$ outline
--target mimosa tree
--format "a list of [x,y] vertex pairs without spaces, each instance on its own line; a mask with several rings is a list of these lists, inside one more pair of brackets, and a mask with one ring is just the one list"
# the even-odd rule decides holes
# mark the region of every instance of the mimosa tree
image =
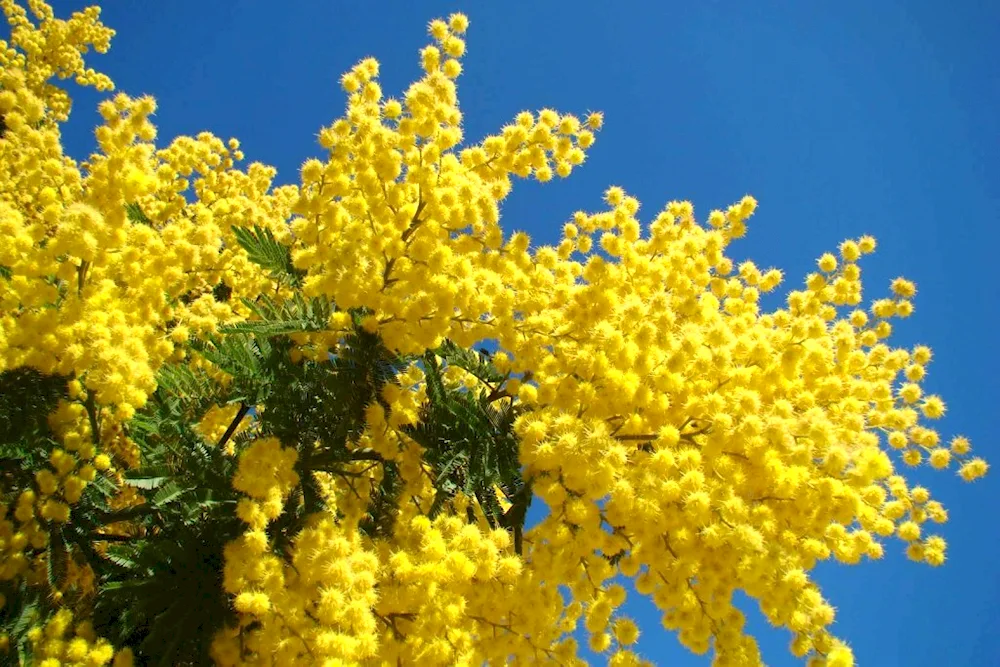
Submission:
[[[367,58],[342,77],[347,112],[318,133],[326,158],[305,161],[299,184],[275,187],[275,169],[245,160],[238,141],[204,133],[157,145],[153,99],[119,93],[101,102],[96,152],[82,162],[63,154],[60,131],[72,104],[63,79],[111,92],[112,80],[87,66],[84,54],[107,51],[113,34],[94,7],[59,20],[42,0],[0,1],[12,30],[0,53],[0,615],[2,649],[26,664],[475,665],[538,661],[579,664],[576,628],[582,623],[590,649],[621,666],[641,663],[638,625],[621,613],[627,577],[662,610],[662,625],[694,653],[713,653],[716,665],[759,665],[759,652],[732,597],[739,590],[756,600],[767,619],[791,632],[791,651],[816,667],[853,665],[850,648],[832,633],[834,610],[809,575],[817,563],[905,556],[937,567],[945,562],[945,541],[933,531],[948,515],[926,488],[909,485],[899,468],[927,464],[975,480],[988,469],[964,437],[944,438],[931,424],[946,412],[943,400],[920,389],[931,351],[892,346],[893,318],[910,316],[915,285],[900,277],[884,298],[862,304],[860,258],[876,250],[873,237],[847,240],[771,313],[759,302],[784,282],[782,272],[728,259],[727,245],[744,235],[757,201],[748,196],[698,222],[689,202],[675,201],[643,223],[638,201],[616,186],[605,191],[606,209],[575,214],[554,246],[539,245],[501,226],[500,206],[518,179],[566,177],[583,164],[603,116],[524,111],[480,142],[466,140],[457,94],[468,19],[459,14],[429,23],[432,43],[420,52],[424,75],[397,98],[383,94],[377,61]],[[550,508],[540,524],[524,525],[532,501]]]

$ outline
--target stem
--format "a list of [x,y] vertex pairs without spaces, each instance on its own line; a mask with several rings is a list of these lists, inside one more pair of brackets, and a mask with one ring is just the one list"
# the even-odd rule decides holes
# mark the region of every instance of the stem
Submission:
[[216,447],[221,450],[235,432],[241,422],[248,412],[251,407],[244,402],[241,402],[239,410],[233,421],[229,426]]
[[392,630],[394,637],[397,641],[401,641],[405,639],[405,635],[396,627],[396,618],[401,618],[405,620],[412,621],[417,617],[414,613],[402,612],[391,613],[384,616],[373,610],[372,611],[374,616]]
[[378,452],[366,450],[358,450],[350,453],[350,460],[355,461],[365,460],[369,461],[384,462],[384,458]]
[[418,202],[418,205],[410,224],[406,230],[402,233],[401,238],[404,242],[408,241],[411,236],[416,232],[422,222],[419,217],[423,210],[426,203],[421,197]]
[[95,446],[100,446],[100,433],[98,421],[96,404],[93,393],[88,390],[85,406],[89,419],[92,432],[92,438]]
[[144,504],[117,511],[103,513],[100,518],[104,524],[114,523],[127,520],[158,511],[155,506]]
[[322,470],[326,465],[347,463],[353,461],[372,461],[384,463],[384,457],[377,452],[367,449],[348,452],[345,460],[343,450],[336,449],[322,452],[317,456],[310,457],[311,467],[315,470]]
[[142,539],[149,539],[149,538],[127,535],[92,533],[91,538],[92,542],[125,542]]
[[86,276],[90,263],[89,261],[84,260],[78,268],[77,272],[78,280],[78,294],[82,294],[82,292],[85,282]]
[[652,441],[657,439],[657,434],[626,434],[624,435],[615,435],[614,438],[620,441]]
[[491,391],[486,400],[487,404],[503,398],[514,398],[511,394],[507,392],[506,388],[498,387],[492,387],[487,383],[484,382]]

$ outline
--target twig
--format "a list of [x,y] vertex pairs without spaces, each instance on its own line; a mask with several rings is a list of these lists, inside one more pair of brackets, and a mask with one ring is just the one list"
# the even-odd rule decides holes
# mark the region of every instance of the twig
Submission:
[[244,402],[241,402],[237,414],[218,443],[217,448],[221,450],[235,432],[239,425],[250,409],[250,406]]
[[88,390],[87,398],[85,402],[85,407],[88,415],[92,433],[92,438],[95,445],[100,446],[100,434],[97,411],[96,404],[93,393]]

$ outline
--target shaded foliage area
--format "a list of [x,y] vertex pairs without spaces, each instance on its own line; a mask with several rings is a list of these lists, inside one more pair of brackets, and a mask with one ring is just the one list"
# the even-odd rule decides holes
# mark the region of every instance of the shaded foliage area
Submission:
[[[224,546],[246,529],[234,511],[240,495],[231,487],[240,452],[256,438],[273,436],[296,451],[300,484],[288,498],[282,516],[267,527],[276,554],[281,555],[312,513],[326,509],[315,473],[347,474],[360,460],[380,469],[371,479],[361,531],[371,539],[391,537],[404,483],[396,464],[357,444],[366,427],[366,409],[375,402],[390,411],[381,391],[412,363],[422,367],[428,388],[418,423],[403,430],[422,450],[436,491],[429,515],[439,515],[460,491],[476,502],[490,526],[511,531],[518,549],[531,490],[522,478],[513,426],[519,411],[503,387],[508,377],[498,372],[487,353],[463,349],[449,341],[419,357],[405,357],[386,349],[379,336],[360,328],[365,311],[351,312],[353,326],[323,360],[297,358],[291,334],[325,330],[336,306],[323,298],[306,299],[297,291],[283,302],[267,296],[244,302],[255,318],[223,327],[217,335],[190,342],[191,351],[227,374],[226,383],[186,361],[161,367],[153,396],[126,425],[124,434],[139,448],[139,466],[117,474],[101,474],[85,491],[68,524],[48,524],[48,585],[2,589],[9,602],[0,613],[0,621],[27,661],[25,631],[59,606],[51,593],[63,589],[68,565],[91,568],[95,590],[71,593],[71,603],[92,608],[95,630],[118,646],[131,646],[140,665],[206,665],[213,633],[236,620],[222,582]],[[67,379],[21,369],[0,374],[0,475],[7,504],[15,500],[13,489],[30,488],[56,442],[46,417],[66,395]],[[286,251],[268,231],[257,228],[237,233],[239,244],[280,283],[294,288],[302,282]],[[196,426],[216,406],[237,406],[235,417],[219,441],[209,442]],[[477,391],[445,385],[443,371],[457,365],[480,380],[484,388]],[[113,509],[113,499],[129,486],[139,500],[131,506]],[[222,283],[212,293],[220,300],[229,299],[231,291]],[[148,220],[138,207],[130,207],[127,215],[143,223]],[[496,490],[506,498],[504,510]]]

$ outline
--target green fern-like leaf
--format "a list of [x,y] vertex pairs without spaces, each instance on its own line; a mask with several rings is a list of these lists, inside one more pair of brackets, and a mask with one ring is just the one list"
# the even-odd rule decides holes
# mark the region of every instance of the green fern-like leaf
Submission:
[[[490,378],[489,361],[484,357],[446,344],[435,353],[429,352],[422,359],[427,386],[427,399],[422,409],[419,423],[406,428],[407,434],[424,448],[426,459],[435,472],[435,497],[429,513],[434,515],[443,510],[446,502],[460,490],[469,497],[474,497],[487,520],[492,527],[502,526],[514,534],[515,548],[519,550],[527,508],[531,500],[530,487],[523,481],[518,455],[518,441],[513,432],[513,425],[520,409],[508,401],[496,401],[497,387],[475,395],[461,388],[451,388],[445,385],[438,354],[445,360],[483,371],[484,378]],[[504,511],[494,492],[498,486],[512,505]]]
[[138,665],[180,665],[211,664],[209,649],[215,630],[234,621],[230,601],[222,586],[223,546],[241,533],[240,523],[234,516],[221,516],[193,525],[172,526],[166,539],[139,539],[124,549],[116,549],[113,554],[120,561],[102,582],[95,599],[94,618],[95,630],[117,644],[130,646],[135,650]]
[[62,583],[65,578],[68,566],[68,554],[65,540],[62,530],[58,527],[52,527],[49,532],[49,542],[47,548],[46,561],[48,582],[53,591],[60,588]]
[[275,377],[274,357],[280,355],[266,338],[241,333],[211,337],[205,341],[192,341],[192,347],[208,360],[222,370],[233,376],[233,383],[228,389],[227,403],[240,401],[249,405],[261,404],[270,393]]
[[171,480],[172,471],[170,467],[163,465],[155,465],[141,468],[137,470],[128,471],[123,480],[124,484],[140,489],[149,490],[157,489],[165,483]]
[[176,500],[184,494],[186,490],[174,481],[170,481],[158,489],[156,494],[152,497],[152,503],[160,508]]
[[160,369],[157,380],[159,386],[172,393],[181,397],[195,396],[205,391],[209,385],[209,380],[205,373],[193,370],[190,366],[179,364],[167,364]]
[[105,552],[105,557],[120,568],[127,570],[134,570],[139,566],[135,559],[135,550],[132,544],[115,544],[109,546]]
[[252,334],[266,337],[311,331],[320,331],[325,330],[333,309],[328,299],[321,296],[306,300],[297,292],[294,298],[280,303],[263,294],[255,300],[243,299],[244,303],[258,319],[239,322],[219,327],[223,334],[235,333]]
[[272,278],[290,286],[300,286],[306,273],[295,268],[292,262],[290,249],[277,241],[269,229],[255,225],[252,229],[245,227],[232,226],[232,230],[239,244],[247,253],[250,260],[270,272]]
[[153,222],[142,210],[138,203],[133,202],[125,204],[125,208],[128,219],[135,224],[141,224],[149,226],[153,226]]
[[5,659],[15,665],[31,665],[30,642],[27,635],[29,629],[45,619],[51,612],[38,587],[29,587],[22,581],[18,583],[4,581],[0,586],[0,590],[6,598],[6,604],[0,611],[0,632],[6,634],[9,639],[11,651],[16,651],[17,659],[9,655],[0,654],[0,659]]

